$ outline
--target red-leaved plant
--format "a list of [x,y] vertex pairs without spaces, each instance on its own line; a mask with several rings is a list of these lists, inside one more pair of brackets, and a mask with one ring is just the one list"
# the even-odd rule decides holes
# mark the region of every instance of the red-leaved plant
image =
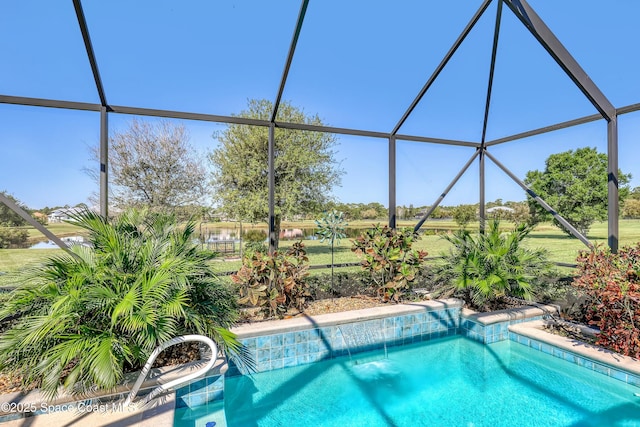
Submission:
[[596,344],[610,349],[625,355],[640,358],[640,242],[634,247],[621,248],[617,254],[613,254],[609,251],[597,248],[589,252],[581,252],[577,260],[578,264],[579,276],[574,282],[574,286],[585,292],[589,299],[587,309],[586,316],[590,324],[595,325],[600,329]]
[[234,283],[238,285],[240,296],[239,303],[261,307],[265,316],[272,316],[276,315],[282,317],[288,309],[294,307],[302,312],[307,305],[311,296],[306,279],[308,275],[308,258],[302,242],[296,242],[284,253],[275,251],[272,255],[255,252],[250,258],[244,258],[242,267],[237,273],[231,276]]
[[352,251],[362,258],[361,267],[371,274],[371,278],[378,286],[378,294],[383,302],[391,301],[399,302],[404,292],[410,289],[427,254],[426,251],[412,249],[413,243],[419,238],[419,234],[410,228],[396,229],[378,224],[371,228],[363,231],[353,242]]

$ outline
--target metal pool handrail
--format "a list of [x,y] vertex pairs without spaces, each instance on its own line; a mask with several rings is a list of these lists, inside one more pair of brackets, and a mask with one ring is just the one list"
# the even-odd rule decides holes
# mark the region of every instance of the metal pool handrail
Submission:
[[174,345],[185,342],[200,342],[208,345],[212,353],[211,360],[202,368],[172,381],[160,385],[151,391],[142,401],[142,405],[146,404],[160,393],[178,385],[183,384],[194,379],[210,370],[217,359],[217,345],[210,338],[200,335],[187,335],[174,338],[162,344],[153,351],[139,375],[138,378],[124,403],[124,407],[129,406],[137,394],[143,382],[146,378],[155,360],[160,353],[167,348]]

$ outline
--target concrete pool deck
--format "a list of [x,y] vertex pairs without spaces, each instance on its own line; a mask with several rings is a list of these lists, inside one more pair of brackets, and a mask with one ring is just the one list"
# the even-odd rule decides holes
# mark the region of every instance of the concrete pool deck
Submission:
[[127,426],[142,427],[174,427],[175,393],[173,392],[164,396],[152,407],[147,409],[130,411],[116,405],[107,404],[97,405],[90,407],[85,406],[81,411],[67,411],[49,412],[35,416],[17,419],[0,423],[4,427],[50,427],[54,426],[63,427],[123,427]]
[[[0,423],[1,427],[46,427],[51,426],[96,427],[108,426],[173,427],[176,395],[175,390],[162,395],[143,408],[137,409],[134,404],[129,408],[123,407],[124,399],[129,392],[139,373],[127,374],[127,381],[110,394],[86,396],[82,401],[76,397],[63,394],[53,401],[46,400],[39,390],[33,390],[25,394],[17,392],[0,395],[0,413],[5,420]],[[160,385],[200,369],[207,363],[205,359],[188,364],[152,369],[143,385],[141,395]],[[205,374],[218,373],[226,369],[226,360],[219,358],[213,368]],[[134,402],[142,399],[138,397]]]
[[528,346],[587,368],[628,383],[640,387],[640,361],[636,359],[616,353],[612,351],[571,338],[558,335],[543,330],[551,322],[543,320],[538,320],[509,326],[509,331],[518,335],[510,339]]

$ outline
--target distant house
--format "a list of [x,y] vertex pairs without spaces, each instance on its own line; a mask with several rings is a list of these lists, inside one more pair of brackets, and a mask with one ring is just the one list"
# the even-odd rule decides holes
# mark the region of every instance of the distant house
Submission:
[[495,206],[486,210],[487,214],[511,214],[515,212],[515,210],[506,206]]
[[33,212],[32,214],[33,218],[34,218],[40,222],[44,222],[48,221],[48,216],[45,214],[41,212]]
[[66,221],[72,220],[70,217],[84,211],[86,209],[82,208],[74,207],[76,208],[68,208],[58,209],[52,212],[48,216],[48,223],[60,223]]

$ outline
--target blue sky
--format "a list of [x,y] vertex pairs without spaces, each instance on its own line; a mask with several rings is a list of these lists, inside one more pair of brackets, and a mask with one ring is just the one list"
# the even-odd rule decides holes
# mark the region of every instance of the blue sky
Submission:
[[[248,98],[275,99],[300,3],[296,1],[115,1],[103,2],[85,1],[83,5],[109,104],[230,115],[244,109]],[[481,2],[367,1],[311,0],[283,98],[322,118],[327,125],[390,132]],[[8,191],[31,207],[83,203],[96,186],[81,170],[92,166],[87,149],[99,140],[99,115],[95,113],[0,104],[0,189]],[[0,94],[91,102],[99,102],[71,2],[40,1],[0,2]],[[489,140],[596,113],[594,108],[510,12],[504,8],[487,133]],[[640,2],[633,0],[598,1],[594,0],[528,1],[616,107],[640,102],[640,57],[638,53]],[[399,133],[480,141],[497,0],[490,7]],[[399,141],[397,155],[397,204],[427,205],[433,203],[474,151],[469,148]],[[336,156],[347,173],[334,193],[342,202],[387,202],[387,140],[339,135]],[[491,152],[522,179],[528,170],[542,169],[549,154],[585,146],[606,150],[606,123],[601,121],[493,147]],[[620,169],[633,175],[632,186],[640,185],[639,153],[640,112],[620,116]],[[487,199],[523,200],[524,192],[489,161],[487,165]],[[478,165],[473,164],[442,204],[449,205],[478,202]],[[186,121],[192,144],[204,153],[216,146],[212,134],[224,125]],[[111,130],[124,130],[131,117],[111,114],[109,118]]]

